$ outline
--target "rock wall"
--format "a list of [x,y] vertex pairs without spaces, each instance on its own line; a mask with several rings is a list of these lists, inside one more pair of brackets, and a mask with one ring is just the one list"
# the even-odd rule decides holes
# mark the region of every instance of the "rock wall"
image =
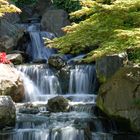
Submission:
[[42,29],[47,30],[47,31],[55,33],[55,35],[59,37],[64,35],[64,33],[61,28],[62,28],[70,24],[69,19],[68,21],[68,16],[67,12],[63,11],[65,10],[58,9],[54,9],[52,10],[48,10],[43,14],[41,22]]
[[[17,8],[17,11],[18,12],[6,13],[1,17],[0,18],[0,51],[4,51],[8,52],[12,50],[13,50],[14,46],[16,46],[18,41],[23,35],[23,30],[20,28],[19,27],[17,24],[20,20],[19,15],[20,11],[21,13],[20,9]],[[7,5],[10,5],[10,2],[7,2]],[[16,8],[13,4],[11,7],[12,7]]]
[[132,129],[134,131],[140,132],[140,67],[123,67],[125,68],[121,68],[115,75],[113,75],[111,79],[110,79],[100,87],[99,94],[97,100],[97,104],[103,111],[109,115],[119,119],[119,118],[123,118],[129,121]]

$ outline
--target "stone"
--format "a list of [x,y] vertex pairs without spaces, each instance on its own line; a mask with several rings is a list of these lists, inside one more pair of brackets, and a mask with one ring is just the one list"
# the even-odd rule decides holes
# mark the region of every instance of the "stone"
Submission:
[[63,36],[64,34],[64,33],[61,28],[62,28],[70,24],[69,19],[68,21],[68,16],[67,12],[63,11],[65,10],[58,9],[56,10],[47,10],[44,14],[41,21],[41,26],[43,30],[48,30],[46,31],[52,32],[58,37]]
[[0,64],[0,95],[2,95],[11,96],[12,98],[15,102],[19,102],[23,100],[24,98],[24,89],[23,82],[20,78],[20,75],[19,74],[15,68],[9,65],[5,64]]
[[39,109],[37,108],[20,108],[19,111],[19,113],[26,114],[38,114],[39,113]]
[[73,58],[69,59],[67,63],[71,65],[72,64],[83,64],[82,60],[85,56],[86,58],[86,54],[81,54],[83,55],[79,55]]
[[66,63],[62,56],[60,55],[54,55],[50,57],[49,56],[48,63],[49,65],[57,69],[58,70],[59,70],[64,67],[65,67]]
[[116,74],[100,87],[99,92],[99,94],[97,98],[97,104],[99,108],[109,115],[119,119],[121,118],[126,120],[131,123],[130,124],[131,129],[134,131],[140,132],[140,67],[129,67],[131,66],[127,67],[120,68]]
[[10,96],[0,96],[0,129],[2,129],[6,127],[13,127],[15,125],[16,115],[16,109],[14,104]]
[[6,35],[1,37],[0,38],[0,50],[1,52],[6,51],[7,52],[12,50],[14,45],[14,39],[13,38]]
[[65,94],[69,92],[68,89],[69,91],[69,86],[70,72],[70,67],[68,66],[66,66],[60,69],[61,70],[56,70],[56,76],[58,77],[61,89],[63,92],[63,94]]
[[97,76],[101,84],[102,83],[103,83],[112,76],[113,76],[118,69],[124,66],[127,62],[127,54],[125,53],[119,53],[121,54],[108,55],[101,58],[96,61],[96,68]]
[[38,64],[43,64],[47,63],[47,60],[45,59],[37,59],[33,60],[33,63]]
[[52,6],[53,8],[53,1],[51,0],[38,0],[34,7],[34,11],[40,15],[41,16],[44,14],[46,10],[51,8]]
[[23,32],[24,30],[20,27],[19,27],[14,23],[7,20],[6,17],[1,19],[0,20],[1,20],[0,25],[0,51],[3,51],[8,52],[14,49],[14,48],[17,44],[18,40],[23,36]]
[[48,111],[53,112],[64,112],[68,111],[69,107],[69,101],[62,96],[56,96],[56,97],[49,99],[48,102],[47,107]]
[[15,53],[13,54],[9,54],[7,55],[7,59],[11,62],[16,65],[22,64],[24,59],[23,58],[21,54],[19,53]]
[[19,19],[19,14],[21,11],[20,9],[13,5],[11,1],[9,0],[7,1],[3,1],[5,4],[3,6],[5,5],[6,7],[6,5],[12,9],[14,9],[15,12],[12,12],[8,13],[5,11],[4,15],[0,17],[0,52],[5,51],[3,52],[8,52],[12,50],[13,50],[14,46],[16,46],[19,39],[19,38],[23,36],[23,32],[22,28],[17,25],[18,21],[19,23],[20,17]]
[[43,110],[44,111],[46,112],[46,104],[41,104],[43,103],[39,104],[33,104],[30,102],[25,102],[23,103],[17,103],[16,106],[16,111],[20,112],[18,113],[27,114],[37,114],[41,112],[41,114]]

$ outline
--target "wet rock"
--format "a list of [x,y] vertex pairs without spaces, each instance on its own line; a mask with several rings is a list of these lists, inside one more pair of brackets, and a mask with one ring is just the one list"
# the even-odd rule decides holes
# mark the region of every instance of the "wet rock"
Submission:
[[13,64],[18,65],[23,63],[24,61],[22,60],[24,60],[21,54],[19,53],[15,53],[13,54],[9,54],[7,55],[7,59],[13,63]]
[[33,62],[33,63],[38,64],[42,64],[47,63],[47,60],[45,59],[35,59]]
[[64,34],[64,33],[61,29],[61,28],[66,26],[70,24],[69,20],[68,19],[68,15],[64,10],[58,9],[56,10],[46,10],[46,11],[43,16],[41,21],[41,25],[43,29],[48,31],[51,32],[55,33],[56,36],[63,36]]
[[19,74],[15,68],[10,66],[11,65],[1,64],[0,65],[0,95],[7,95],[12,97],[12,98],[15,102],[19,102],[23,100],[24,98],[24,89],[23,82],[20,78]]
[[57,55],[52,55],[54,56],[49,57],[48,62],[49,65],[57,69],[58,70],[59,70],[64,67],[65,67],[66,63],[65,61],[61,56]]
[[16,111],[15,106],[10,96],[0,96],[0,129],[2,129],[6,127],[11,127],[15,125],[16,115]]
[[19,113],[28,114],[35,114],[39,113],[39,109],[37,108],[20,108],[19,111]]
[[16,108],[19,113],[26,114],[36,114],[41,113],[41,115],[43,111],[43,113],[46,112],[46,104],[33,104],[29,102],[27,103],[18,103],[16,104]]
[[58,96],[53,98],[48,100],[48,102],[47,107],[48,111],[55,112],[64,112],[68,111],[69,107],[69,104],[67,99],[66,99],[62,96]]
[[99,94],[97,98],[97,105],[105,112],[109,115],[114,117],[118,119],[126,119],[130,124],[132,130],[140,132],[140,67],[123,67],[110,79],[104,84],[100,87]]
[[40,15],[43,15],[47,9],[51,9],[49,8],[53,7],[53,1],[51,0],[38,0],[36,4],[35,3],[34,11]]
[[65,66],[65,67],[59,70],[58,72],[58,69],[56,74],[59,80],[60,85],[63,92],[65,94],[69,92],[68,89],[69,91],[69,81],[70,75],[69,77],[70,73],[70,67],[69,66]]
[[104,82],[112,76],[114,75],[117,70],[125,65],[127,61],[127,54],[125,53],[120,53],[122,54],[117,54],[105,56],[96,61],[96,68],[97,76],[102,84]]
[[73,58],[69,59],[67,63],[70,64],[83,64],[82,60],[85,56],[86,58],[86,54],[82,54],[82,55],[77,56]]

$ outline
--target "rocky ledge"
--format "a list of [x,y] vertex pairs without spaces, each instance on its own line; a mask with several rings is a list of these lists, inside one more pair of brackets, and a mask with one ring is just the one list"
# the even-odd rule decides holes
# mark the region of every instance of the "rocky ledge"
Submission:
[[118,119],[123,118],[121,119],[126,119],[129,123],[130,126],[133,131],[140,132],[140,67],[136,67],[130,66],[132,67],[126,67],[120,68],[115,75],[111,77],[108,81],[101,86],[99,91],[99,95],[97,99],[97,104],[103,111],[109,115],[114,117]]

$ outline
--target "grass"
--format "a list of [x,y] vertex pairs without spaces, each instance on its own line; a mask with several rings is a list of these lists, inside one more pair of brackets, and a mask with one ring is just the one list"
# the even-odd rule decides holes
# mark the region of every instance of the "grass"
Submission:
[[[91,62],[105,55],[122,52],[122,51],[126,51],[128,49],[133,49],[137,48],[137,54],[136,52],[131,54],[132,55],[131,57],[134,62],[140,62],[140,57],[139,53],[140,47],[140,0],[116,0],[116,1],[109,5],[95,2],[92,3],[89,7],[87,6],[81,9],[81,11],[77,11],[73,13],[70,14],[71,18],[77,22],[77,24],[73,24],[72,26],[66,27],[64,29],[67,33],[66,35],[60,38],[57,38],[49,42],[49,47],[53,47],[58,49],[60,53],[67,54],[74,54],[76,55],[80,53],[87,53],[87,57],[83,60],[86,62]],[[86,8],[86,10],[82,9]]]

